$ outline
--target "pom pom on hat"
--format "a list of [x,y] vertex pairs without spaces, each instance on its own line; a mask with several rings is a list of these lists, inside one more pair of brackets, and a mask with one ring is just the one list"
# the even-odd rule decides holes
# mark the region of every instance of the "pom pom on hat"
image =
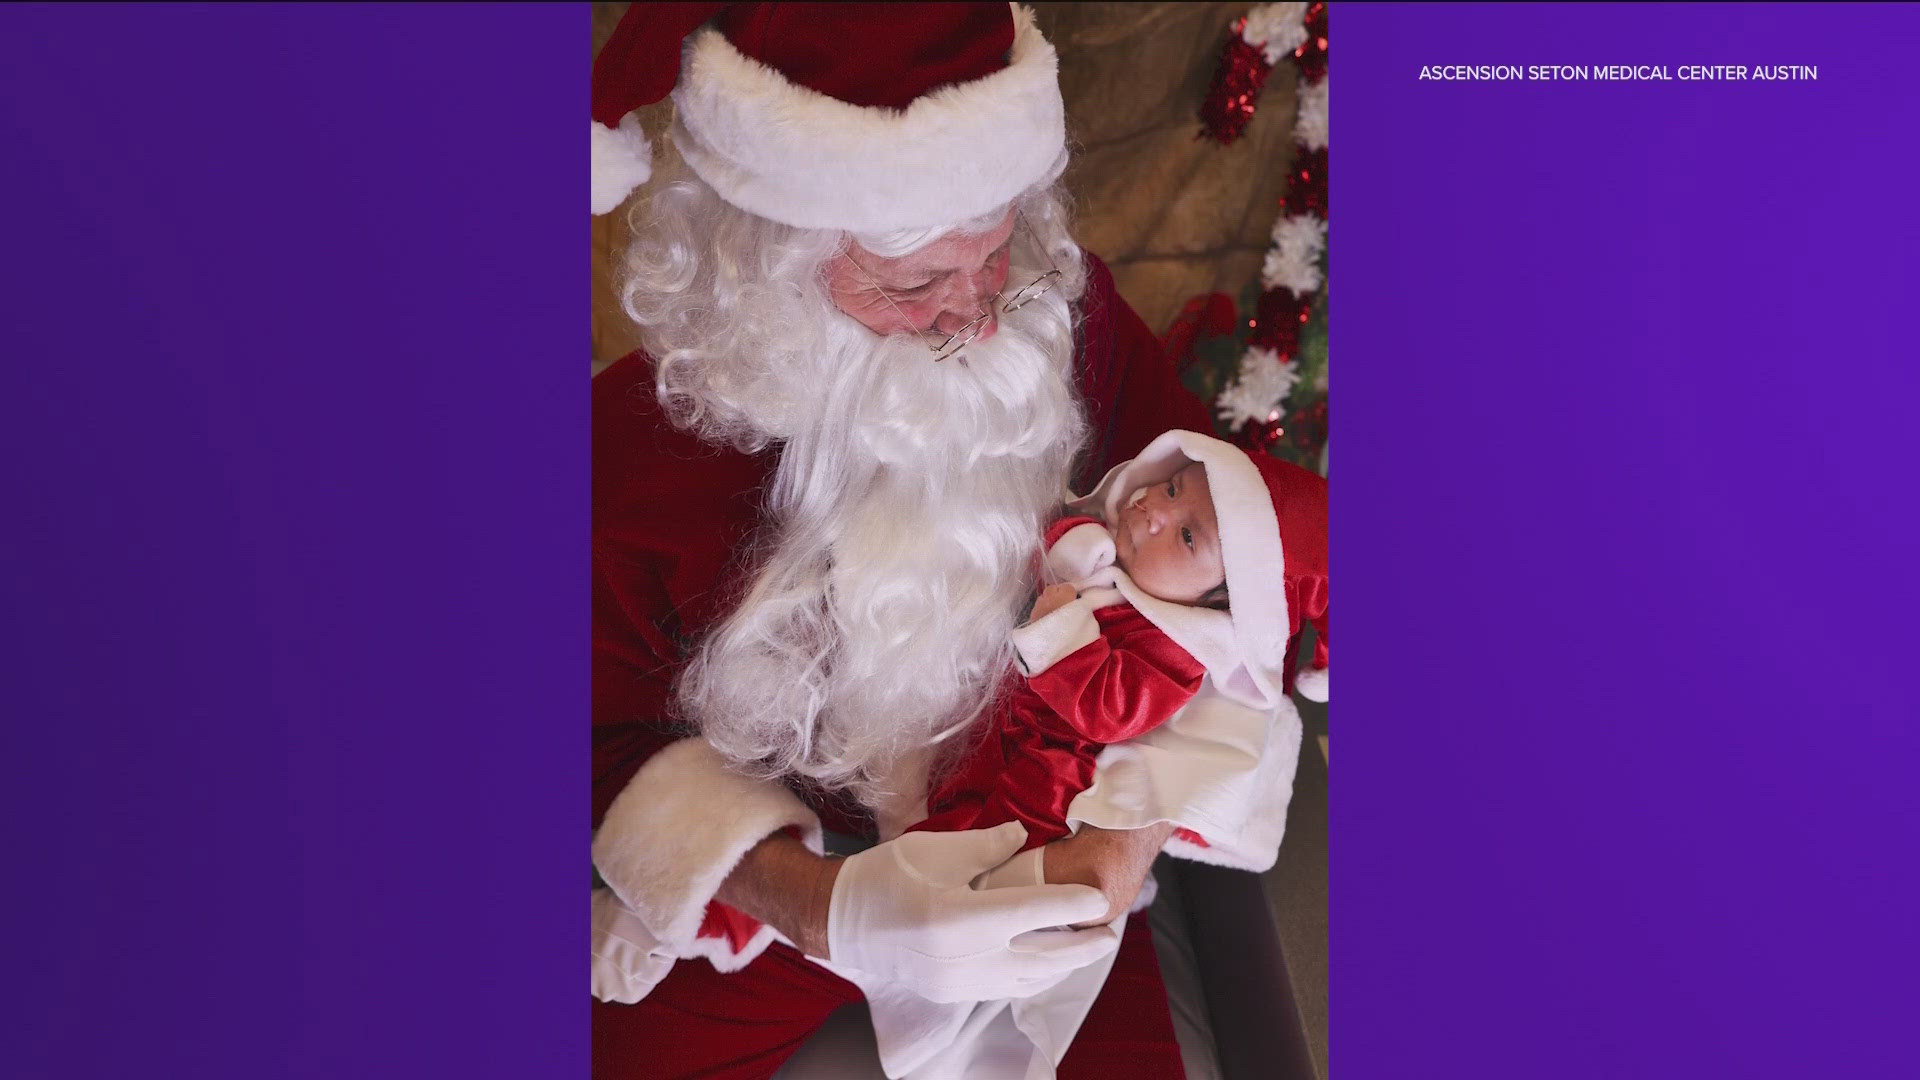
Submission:
[[720,3],[647,3],[632,3],[596,57],[592,71],[591,96],[592,129],[591,172],[592,213],[599,216],[615,209],[651,176],[651,147],[632,111],[664,99],[673,89],[680,73],[683,40],[728,6]]
[[610,213],[650,178],[651,170],[651,147],[636,116],[630,114],[621,119],[617,128],[610,128],[596,120],[592,121],[591,174],[592,214],[599,215]]
[[1323,703],[1328,702],[1328,669],[1324,667],[1311,667],[1296,673],[1295,680],[1295,689],[1300,695],[1308,700]]

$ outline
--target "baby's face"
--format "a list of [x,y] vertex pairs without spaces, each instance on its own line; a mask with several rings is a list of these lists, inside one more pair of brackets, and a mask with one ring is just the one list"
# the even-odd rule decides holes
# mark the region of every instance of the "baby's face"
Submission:
[[1225,580],[1219,545],[1217,519],[1204,468],[1191,462],[1166,482],[1137,489],[1124,503],[1114,527],[1117,563],[1140,589],[1157,598],[1177,603],[1193,603]]

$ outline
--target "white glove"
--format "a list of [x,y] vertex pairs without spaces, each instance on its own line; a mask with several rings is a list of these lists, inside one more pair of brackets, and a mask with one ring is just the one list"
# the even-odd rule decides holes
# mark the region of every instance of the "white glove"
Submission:
[[635,915],[607,888],[592,890],[592,996],[601,1001],[625,1004],[638,1003],[667,973],[674,961]]
[[982,892],[971,887],[972,880],[1007,860],[1026,840],[1025,826],[1013,821],[991,829],[947,833],[911,832],[846,859],[839,870],[829,907],[827,931],[831,966],[852,968],[938,1003],[1022,997],[1114,952],[1120,939],[1109,926],[1077,930],[1046,930],[1102,917],[1109,907],[1103,893],[1083,885],[1027,885]]
[[[973,886],[978,891],[1044,883],[1044,855],[1048,846],[1042,845],[1021,852],[997,867],[974,879]],[[1128,910],[1136,913],[1151,906],[1158,894],[1157,880],[1150,868]]]
[[1044,854],[1047,846],[1041,845],[1020,852],[996,867],[975,878],[971,886],[977,890],[984,890],[1044,884]]

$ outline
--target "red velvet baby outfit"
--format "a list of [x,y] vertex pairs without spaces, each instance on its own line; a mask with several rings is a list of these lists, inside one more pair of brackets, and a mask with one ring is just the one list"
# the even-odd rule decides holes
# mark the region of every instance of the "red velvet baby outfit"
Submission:
[[[1030,676],[1011,673],[985,737],[945,777],[928,797],[930,815],[912,829],[941,832],[985,828],[1016,820],[1027,826],[1029,848],[1067,836],[1067,807],[1093,780],[1095,759],[1105,745],[1130,740],[1165,723],[1197,693],[1206,669],[1130,604],[1122,603],[1094,609],[1099,636]],[[1046,544],[1050,550],[1067,532],[1082,524],[1105,528],[1091,517],[1063,517],[1047,529]]]

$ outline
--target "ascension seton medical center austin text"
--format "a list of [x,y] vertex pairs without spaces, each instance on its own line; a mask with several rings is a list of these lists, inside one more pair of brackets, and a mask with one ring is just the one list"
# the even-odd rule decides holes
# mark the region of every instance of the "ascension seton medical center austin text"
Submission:
[[1607,65],[1502,65],[1422,65],[1419,75],[1420,81],[1604,81],[1615,82],[1660,81],[1818,81],[1818,66],[1796,64],[1774,65]]

